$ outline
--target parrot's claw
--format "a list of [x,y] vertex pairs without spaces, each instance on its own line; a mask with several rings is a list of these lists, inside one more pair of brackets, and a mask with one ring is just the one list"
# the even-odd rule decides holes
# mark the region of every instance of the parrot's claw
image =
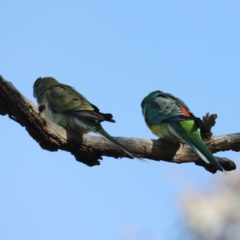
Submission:
[[38,109],[40,115],[46,108],[46,105],[44,104],[42,104],[38,106]]

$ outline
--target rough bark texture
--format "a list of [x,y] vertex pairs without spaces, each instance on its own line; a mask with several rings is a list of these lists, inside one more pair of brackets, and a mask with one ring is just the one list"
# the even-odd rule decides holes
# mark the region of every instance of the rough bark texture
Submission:
[[[93,136],[86,134],[81,137],[58,126],[43,116],[40,112],[38,107],[20,93],[15,87],[0,76],[0,115],[8,115],[11,119],[17,122],[26,129],[33,139],[35,139],[43,149],[50,151],[58,151],[58,149],[64,150],[69,152],[75,156],[76,160],[81,162],[89,166],[99,165],[103,155],[116,158],[123,157],[129,157],[126,153],[103,137],[99,136]],[[186,144],[174,143],[163,140],[153,140],[141,138],[132,138],[114,137],[140,157],[158,161],[161,160],[176,163],[181,163],[194,162],[196,165],[204,167],[209,172],[215,173],[216,169],[213,165],[207,164],[198,157]],[[203,119],[203,124],[201,128],[202,137],[207,141],[206,144],[213,153],[231,150],[236,151],[240,151],[240,133],[231,134],[220,136],[212,136],[211,128],[215,123],[217,116],[216,114],[207,114]],[[236,169],[235,163],[229,159],[216,157],[222,165],[228,171]]]

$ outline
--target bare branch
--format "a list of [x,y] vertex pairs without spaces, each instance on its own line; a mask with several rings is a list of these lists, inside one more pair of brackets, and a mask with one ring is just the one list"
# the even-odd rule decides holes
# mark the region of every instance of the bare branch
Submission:
[[[79,161],[89,166],[100,165],[99,161],[103,156],[107,156],[117,158],[124,157],[128,157],[127,154],[106,139],[100,136],[93,136],[86,134],[80,136],[72,132],[67,131],[49,120],[41,114],[44,106],[38,107],[20,93],[11,83],[6,81],[0,75],[0,115],[7,115],[22,126],[24,126],[33,139],[35,139],[43,149],[50,151],[64,150],[70,152]],[[132,138],[116,137],[116,139],[138,155],[140,157],[158,161],[161,160],[176,163],[181,163],[194,162],[195,164],[203,167],[214,174],[216,170],[211,164],[206,164],[196,156],[196,154],[186,145],[169,142],[165,140],[153,140],[141,138]],[[240,133],[235,133],[221,136],[209,137],[207,144],[212,152],[226,151],[231,150],[236,151],[240,151]],[[235,163],[228,159],[222,158],[218,158],[223,167],[228,171],[236,169]],[[212,124],[206,123],[205,126],[206,132],[206,136],[211,136],[209,134]],[[206,122],[212,122],[211,115],[207,115],[209,121],[202,119]]]

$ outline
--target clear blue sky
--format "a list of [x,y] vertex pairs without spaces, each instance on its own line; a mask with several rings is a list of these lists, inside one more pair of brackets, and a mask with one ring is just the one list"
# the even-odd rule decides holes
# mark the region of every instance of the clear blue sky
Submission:
[[[1,75],[12,83],[28,98],[36,103],[32,93],[33,82],[39,77],[52,76],[65,83],[74,87],[103,112],[111,112],[116,120],[117,124],[103,123],[104,128],[113,136],[139,137],[156,139],[146,127],[141,114],[140,102],[149,92],[158,89],[172,94],[184,100],[195,114],[201,117],[207,112],[218,114],[217,124],[213,129],[214,135],[239,132],[240,103],[240,1],[196,1],[192,0],[158,1],[53,1],[1,0],[0,5],[0,57]],[[181,223],[179,198],[185,190],[192,191],[196,186],[211,187],[211,183],[221,172],[214,176],[193,164],[174,164],[150,161],[142,163],[135,160],[104,158],[100,166],[90,168],[78,162],[68,153],[61,151],[52,153],[41,149],[22,127],[6,117],[0,116],[0,142],[1,150],[0,159],[0,239],[48,240],[56,239],[61,240],[74,239],[94,240],[98,239],[111,240],[167,240],[176,238]],[[216,155],[228,157],[239,162],[239,153],[225,152]]]

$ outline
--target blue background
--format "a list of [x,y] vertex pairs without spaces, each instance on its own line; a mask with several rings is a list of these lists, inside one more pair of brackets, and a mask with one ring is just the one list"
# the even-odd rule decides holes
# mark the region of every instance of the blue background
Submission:
[[[89,1],[56,1],[0,0],[0,59],[1,75],[16,86],[21,93],[34,102],[32,86],[37,77],[53,76],[61,82],[73,86],[91,102],[99,107],[102,112],[111,112],[117,124],[104,123],[103,127],[113,136],[148,138],[156,139],[145,125],[141,112],[140,104],[143,98],[150,92],[158,89],[172,94],[184,100],[195,115],[201,117],[208,112],[218,114],[217,123],[213,129],[214,135],[220,135],[239,132],[240,72],[240,1],[196,1],[190,0],[174,1]],[[213,175],[203,169],[192,164],[181,165],[151,161],[145,164],[135,160],[104,158],[100,166],[90,168],[74,160],[71,154],[61,151],[51,153],[41,149],[22,127],[7,117],[0,116],[0,239],[20,239],[31,240],[49,239],[120,240],[143,240],[178,239],[182,224],[180,197],[186,192],[200,186],[207,189],[220,173]],[[239,153],[232,152],[216,153],[216,156],[225,156],[239,163]]]

